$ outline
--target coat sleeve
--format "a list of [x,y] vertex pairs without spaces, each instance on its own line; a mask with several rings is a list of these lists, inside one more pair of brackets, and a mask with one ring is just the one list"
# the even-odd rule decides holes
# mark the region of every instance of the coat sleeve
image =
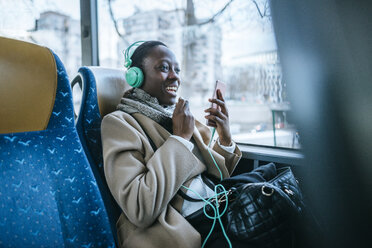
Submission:
[[[236,166],[240,160],[242,156],[242,154],[237,144],[233,153],[229,152],[220,147],[217,142],[215,142],[212,149],[214,151],[223,157],[222,161],[216,158],[217,162],[220,161],[219,165],[224,166],[227,170],[228,176],[223,173],[222,173],[224,177],[225,178],[232,174]],[[210,141],[211,137],[211,133],[209,128],[200,122],[196,120],[196,126],[199,131],[200,134],[205,145],[208,145]]]
[[169,137],[154,153],[146,137],[141,134],[139,124],[132,118],[127,118],[110,114],[103,119],[101,130],[102,136],[105,176],[111,192],[127,217],[133,224],[139,227],[146,227],[152,224],[169,203],[183,183],[206,170],[197,161],[197,159],[184,145],[175,138]]
[[231,175],[236,167],[242,156],[242,154],[237,144],[233,153],[231,153],[225,150],[216,142],[215,143],[213,146],[213,150],[224,157],[225,161],[225,165],[230,175]]

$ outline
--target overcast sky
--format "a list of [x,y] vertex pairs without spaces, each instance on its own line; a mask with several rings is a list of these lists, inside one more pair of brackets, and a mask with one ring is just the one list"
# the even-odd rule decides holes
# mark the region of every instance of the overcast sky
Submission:
[[[245,0],[235,0],[218,20],[223,29],[223,36],[222,47],[223,51],[222,63],[233,63],[239,57],[253,53],[277,49],[269,21],[263,21],[251,1]],[[2,33],[22,32],[33,28],[35,19],[37,19],[40,13],[47,10],[51,10],[58,11],[71,16],[75,19],[79,19],[80,11],[79,6],[80,0],[0,0],[0,29]],[[185,7],[185,0],[117,0],[113,2],[115,18],[120,18],[127,17],[133,14],[137,7],[144,11],[156,8],[164,10],[169,10],[177,8]],[[227,0],[197,0],[195,3],[196,14],[198,18],[204,18],[209,17],[223,7]],[[113,25],[108,15],[107,0],[98,0],[99,21],[105,24],[103,26]],[[245,8],[236,7],[240,5]]]

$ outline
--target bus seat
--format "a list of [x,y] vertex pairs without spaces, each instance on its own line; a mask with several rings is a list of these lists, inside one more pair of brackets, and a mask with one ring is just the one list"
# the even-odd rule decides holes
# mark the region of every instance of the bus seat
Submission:
[[64,67],[57,55],[47,48],[21,41],[0,37],[0,144],[0,247],[115,247],[115,242],[100,192],[83,150],[74,124],[71,91],[67,75]]
[[[101,137],[101,120],[107,114],[116,110],[116,107],[119,103],[124,91],[128,90],[130,86],[126,84],[124,70],[99,67],[93,66],[88,67],[80,67],[78,74],[72,81],[71,86],[75,93],[76,87],[81,90],[81,96],[74,94],[74,102],[78,102],[75,106],[75,110],[79,110],[74,114],[77,116],[76,125],[77,130],[84,149],[96,178],[103,197],[113,230],[116,230],[116,222],[120,216],[121,210],[110,192],[105,179],[103,167],[103,161]],[[78,105],[80,101],[80,108]]]
[[116,110],[116,107],[119,103],[124,91],[130,89],[130,87],[125,81],[125,75],[123,70],[99,67],[95,66],[91,66],[87,67],[81,67],[77,76],[72,81],[71,86],[74,90],[77,83],[82,91],[80,102],[80,106],[76,106],[74,110],[78,110],[76,114],[76,126],[84,147],[93,163],[103,170],[102,150],[100,133],[101,119],[107,114]]

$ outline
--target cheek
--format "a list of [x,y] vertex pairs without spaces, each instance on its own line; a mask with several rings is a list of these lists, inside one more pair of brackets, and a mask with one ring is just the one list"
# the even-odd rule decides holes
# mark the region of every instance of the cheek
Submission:
[[151,95],[157,97],[161,97],[165,92],[165,82],[167,78],[167,75],[164,73],[148,73],[146,76],[145,85],[144,83],[143,89],[149,93]]
[[159,81],[153,81],[151,85],[151,92],[153,92],[153,95],[157,96],[157,97],[162,95],[164,92],[163,83]]
[[168,78],[168,74],[167,73],[163,73],[163,71],[160,76],[163,81],[164,81]]

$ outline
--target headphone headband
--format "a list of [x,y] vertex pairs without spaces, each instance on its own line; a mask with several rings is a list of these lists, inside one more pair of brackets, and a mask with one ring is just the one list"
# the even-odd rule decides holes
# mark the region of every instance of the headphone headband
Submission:
[[135,46],[139,46],[140,44],[138,43],[143,43],[146,41],[137,41],[133,43],[124,51],[124,58],[125,60],[124,67],[129,68],[131,66],[132,62],[132,60],[130,58],[134,51],[130,54],[130,49]]
[[124,65],[127,69],[125,76],[127,83],[131,86],[135,88],[137,88],[141,86],[144,79],[144,76],[142,70],[138,67],[131,67],[132,63],[131,57],[134,51],[130,54],[130,49],[135,46],[139,46],[141,42],[142,44],[146,41],[137,41],[132,44],[125,50],[124,55],[125,60]]

